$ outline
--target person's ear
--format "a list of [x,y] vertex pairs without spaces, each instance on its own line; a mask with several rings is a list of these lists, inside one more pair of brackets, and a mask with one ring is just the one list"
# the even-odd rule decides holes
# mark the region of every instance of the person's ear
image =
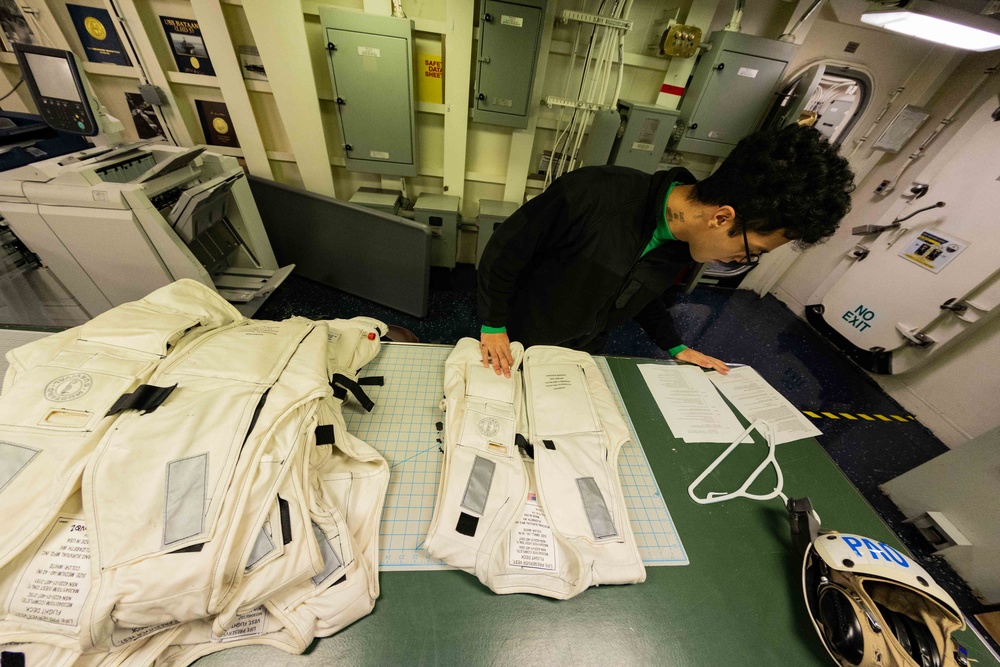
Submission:
[[712,227],[717,227],[722,228],[734,224],[736,217],[736,213],[733,207],[726,205],[718,208],[709,220],[709,225]]

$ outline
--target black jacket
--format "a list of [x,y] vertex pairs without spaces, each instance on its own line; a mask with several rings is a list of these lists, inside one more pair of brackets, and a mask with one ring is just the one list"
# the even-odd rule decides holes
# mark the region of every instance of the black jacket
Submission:
[[670,241],[639,258],[663,214],[664,199],[671,183],[693,184],[697,180],[687,171],[679,168],[650,175],[630,168],[603,166],[582,168],[560,177],[547,190],[518,209],[495,231],[483,253],[478,271],[478,300],[480,316],[486,326],[506,326],[510,338],[526,345],[549,344],[596,352],[601,350],[611,329],[634,317],[662,350],[682,344],[662,296],[693,263],[687,243]]

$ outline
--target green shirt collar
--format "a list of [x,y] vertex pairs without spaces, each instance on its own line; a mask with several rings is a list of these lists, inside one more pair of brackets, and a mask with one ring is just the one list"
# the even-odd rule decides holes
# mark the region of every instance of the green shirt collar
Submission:
[[669,197],[675,186],[683,183],[676,181],[671,183],[664,198],[661,218],[658,220],[656,228],[651,239],[643,251],[642,256],[667,242],[677,240],[670,230],[667,215],[667,205]]

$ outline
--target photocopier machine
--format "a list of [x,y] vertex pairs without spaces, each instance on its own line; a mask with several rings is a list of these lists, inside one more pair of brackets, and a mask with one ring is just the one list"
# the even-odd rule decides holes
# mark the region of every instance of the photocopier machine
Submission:
[[71,52],[18,44],[14,50],[41,117],[54,129],[103,138],[94,147],[0,173],[0,213],[17,237],[29,248],[90,317],[125,302],[136,300],[179,278],[192,278],[212,287],[249,316],[290,273],[293,265],[279,268],[244,173],[236,159],[207,151],[205,147],[183,148],[161,143],[115,144],[122,125],[106,113],[94,97]]

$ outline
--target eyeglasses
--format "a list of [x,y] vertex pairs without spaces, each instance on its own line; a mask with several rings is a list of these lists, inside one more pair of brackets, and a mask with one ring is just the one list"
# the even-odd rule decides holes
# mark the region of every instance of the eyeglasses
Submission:
[[753,266],[759,262],[761,254],[759,253],[751,253],[750,251],[748,239],[745,225],[742,226],[742,231],[745,248],[745,257],[739,262]]

